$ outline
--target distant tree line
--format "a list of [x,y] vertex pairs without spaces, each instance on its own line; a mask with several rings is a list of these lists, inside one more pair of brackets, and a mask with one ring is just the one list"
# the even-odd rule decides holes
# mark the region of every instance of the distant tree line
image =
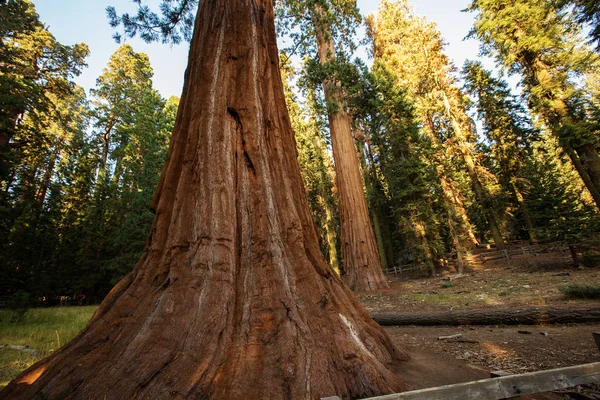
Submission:
[[100,301],[117,281],[133,268],[142,250],[153,216],[149,208],[165,157],[178,106],[178,98],[163,99],[152,87],[152,70],[148,57],[124,44],[114,53],[90,94],[73,83],[73,78],[80,74],[89,51],[85,44],[66,46],[58,42],[40,21],[30,1],[10,1],[0,5],[2,33],[0,52],[1,127],[2,141],[0,148],[2,158],[0,204],[0,267],[2,295],[46,299],[50,302],[59,295],[87,301]]

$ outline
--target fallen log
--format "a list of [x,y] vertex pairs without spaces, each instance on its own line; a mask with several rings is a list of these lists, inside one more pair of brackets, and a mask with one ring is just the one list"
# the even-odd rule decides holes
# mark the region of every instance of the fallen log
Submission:
[[373,319],[381,325],[393,326],[400,325],[414,325],[423,326],[446,325],[456,326],[463,325],[527,325],[573,323],[591,323],[600,321],[600,306],[589,307],[565,308],[537,307],[518,309],[479,309],[418,313],[372,313]]

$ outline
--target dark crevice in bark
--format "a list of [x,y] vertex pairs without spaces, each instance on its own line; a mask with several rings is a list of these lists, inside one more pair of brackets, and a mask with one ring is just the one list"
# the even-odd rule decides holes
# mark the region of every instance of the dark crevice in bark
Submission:
[[241,141],[242,151],[247,167],[252,173],[256,177],[256,169],[246,148],[246,142],[244,136],[243,126],[238,112],[232,107],[228,107],[227,111],[234,120],[237,126],[237,130],[241,137]]

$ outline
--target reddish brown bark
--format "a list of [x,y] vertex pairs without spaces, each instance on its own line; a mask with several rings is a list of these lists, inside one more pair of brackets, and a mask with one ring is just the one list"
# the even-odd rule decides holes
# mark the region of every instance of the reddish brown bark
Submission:
[[[328,79],[323,85],[326,100],[329,106],[328,115],[339,200],[340,214],[340,231],[343,258],[344,262],[344,280],[352,290],[361,291],[368,291],[390,287],[381,268],[381,263],[365,197],[362,177],[350,126],[350,119],[345,109],[342,89],[340,83],[334,79]],[[325,65],[335,59],[334,45],[329,31],[318,15],[314,18],[317,37],[317,43],[320,62]],[[315,13],[324,12],[320,7],[316,7]]]
[[82,333],[68,345],[26,371],[0,394],[3,399],[170,399],[187,398],[310,399],[334,395],[356,398],[402,390],[402,384],[385,366],[403,356],[326,263],[320,251],[297,164],[294,139],[287,113],[279,70],[272,0],[217,0],[200,2],[181,104],[169,152],[153,204],[156,215],[144,254],[133,272],[114,288]]

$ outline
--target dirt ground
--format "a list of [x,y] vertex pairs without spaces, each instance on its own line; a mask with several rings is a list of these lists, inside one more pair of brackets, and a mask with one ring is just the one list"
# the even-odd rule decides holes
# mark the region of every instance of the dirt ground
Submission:
[[[511,373],[521,373],[600,361],[600,352],[592,336],[592,332],[600,332],[600,323],[536,326],[529,325],[505,326],[394,326],[385,328],[395,344],[407,350],[412,357],[411,361],[400,367],[397,372],[411,389],[415,389],[488,378],[491,371],[502,370]],[[457,275],[453,270],[436,277],[428,277],[418,272],[390,276],[391,288],[382,291],[358,294],[368,311],[413,313],[474,308],[498,308],[536,306],[568,307],[573,306],[600,306],[599,300],[576,300],[565,298],[559,287],[571,284],[600,284],[600,268],[574,269],[567,260],[555,254],[534,257],[490,262],[472,269],[461,278],[448,281],[448,277]],[[529,397],[539,399],[600,398],[598,388],[587,388],[587,393],[569,397],[565,393],[541,394]],[[456,335],[463,335],[453,340],[439,340],[440,336]]]
[[[412,326],[384,327],[394,343],[405,350],[411,355],[411,360],[400,365],[395,371],[407,385],[409,390],[413,390],[489,378],[490,372],[500,370],[511,373],[522,373],[594,362],[600,362],[600,354],[591,333],[600,331],[600,324],[570,325],[546,326],[478,326],[466,327],[432,326],[426,327]],[[543,400],[574,399],[600,399],[600,387],[596,386],[579,387],[552,393],[541,393],[521,398]],[[439,336],[447,336],[455,334],[463,334],[458,340],[439,340]]]

